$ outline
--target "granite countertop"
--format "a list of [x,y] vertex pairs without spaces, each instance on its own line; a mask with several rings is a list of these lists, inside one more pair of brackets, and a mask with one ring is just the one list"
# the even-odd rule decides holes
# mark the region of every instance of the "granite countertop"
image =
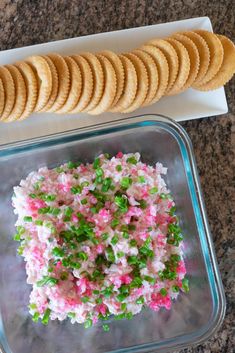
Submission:
[[[157,1],[143,0],[133,0],[129,1],[117,0],[77,0],[42,0],[38,1],[24,0],[0,0],[0,50],[7,49],[95,33],[148,25],[199,16],[209,16],[212,22],[214,31],[229,36],[234,42],[235,38],[235,18],[231,0],[216,1],[204,0],[161,0]],[[191,352],[210,353],[232,353],[234,348],[233,338],[235,285],[234,280],[234,266],[235,250],[234,246],[235,212],[235,186],[234,182],[235,166],[235,78],[226,87],[229,110],[227,114],[221,116],[201,119],[182,123],[192,140],[206,205],[210,226],[226,296],[227,306],[225,319],[219,331],[207,342],[199,346],[181,351],[187,353]]]

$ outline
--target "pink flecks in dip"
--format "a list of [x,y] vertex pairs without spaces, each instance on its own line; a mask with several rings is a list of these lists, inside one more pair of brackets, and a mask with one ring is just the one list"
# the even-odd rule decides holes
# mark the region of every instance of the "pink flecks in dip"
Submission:
[[86,328],[92,326],[100,319],[106,319],[111,315],[115,315],[117,319],[130,318],[145,306],[157,311],[162,307],[167,309],[171,307],[172,299],[176,299],[180,291],[188,292],[188,281],[185,277],[186,271],[183,258],[182,235],[175,212],[175,205],[161,175],[168,171],[159,163],[154,167],[141,162],[139,153],[124,154],[119,152],[116,157],[110,158],[103,154],[96,158],[94,162],[86,165],[70,162],[54,169],[43,168],[31,173],[14,188],[13,205],[18,216],[16,240],[21,242],[18,253],[23,256],[26,262],[27,282],[33,286],[29,308],[35,322],[40,318],[45,325],[49,319],[63,320],[69,317],[72,323],[84,323]]

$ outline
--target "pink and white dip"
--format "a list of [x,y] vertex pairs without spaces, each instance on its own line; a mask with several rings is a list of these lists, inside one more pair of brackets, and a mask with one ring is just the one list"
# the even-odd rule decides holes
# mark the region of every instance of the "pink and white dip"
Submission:
[[72,323],[83,323],[88,327],[115,314],[115,319],[130,318],[141,311],[145,306],[157,311],[162,307],[171,309],[172,299],[176,299],[180,291],[188,292],[188,281],[185,277],[186,272],[183,256],[182,235],[175,212],[175,205],[162,177],[168,171],[158,162],[154,167],[141,162],[139,153],[119,154],[111,158],[103,153],[92,163],[84,164],[69,162],[52,170],[45,167],[30,173],[26,179],[20,182],[20,186],[14,187],[13,205],[18,218],[16,223],[17,233],[14,238],[21,242],[17,252],[26,260],[27,283],[32,285],[29,308],[35,322],[41,319],[43,324],[47,324],[48,320],[63,320],[69,317]]

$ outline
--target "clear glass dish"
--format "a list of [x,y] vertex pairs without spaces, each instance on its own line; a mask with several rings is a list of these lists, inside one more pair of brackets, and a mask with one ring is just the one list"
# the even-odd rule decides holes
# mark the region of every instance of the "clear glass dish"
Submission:
[[[104,353],[165,352],[200,343],[212,335],[221,323],[225,312],[225,299],[211,239],[191,144],[187,135],[180,125],[162,116],[147,115],[104,124],[37,139],[4,146],[0,152],[0,306],[1,310],[0,325],[0,347],[4,353]],[[119,151],[128,152],[140,152],[144,161],[150,164],[160,161],[169,169],[166,180],[176,202],[178,213],[185,238],[185,257],[190,287],[190,293],[180,295],[170,311],[162,309],[158,313],[145,309],[131,320],[113,321],[109,332],[103,332],[99,325],[87,330],[77,324],[73,325],[69,322],[51,322],[46,327],[41,324],[36,324],[32,321],[27,309],[30,286],[26,284],[25,264],[16,253],[17,244],[12,240],[15,218],[11,204],[12,188],[31,171],[46,165],[52,167],[70,160],[92,161],[97,154],[104,152],[115,154]]]

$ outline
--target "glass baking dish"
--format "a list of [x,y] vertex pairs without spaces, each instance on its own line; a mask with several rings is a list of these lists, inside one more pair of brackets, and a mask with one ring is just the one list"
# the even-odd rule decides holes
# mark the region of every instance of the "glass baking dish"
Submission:
[[[225,299],[211,239],[194,158],[190,140],[181,126],[167,118],[155,115],[146,115],[107,123],[100,125],[36,139],[3,146],[0,152],[0,306],[1,310],[0,327],[0,347],[4,353],[90,353],[165,352],[200,343],[212,335],[221,323],[225,312]],[[92,161],[98,153],[105,152],[114,155],[119,151],[126,153],[139,151],[145,163],[153,164],[159,161],[169,169],[166,180],[176,202],[178,214],[185,239],[185,259],[191,291],[187,294],[181,294],[170,311],[162,309],[158,313],[145,309],[131,320],[113,321],[109,332],[103,332],[99,324],[87,331],[82,325],[53,321],[47,326],[32,321],[27,309],[30,287],[26,283],[25,264],[16,253],[17,244],[12,241],[15,218],[11,204],[12,190],[29,172],[46,165],[52,167],[70,160]]]

